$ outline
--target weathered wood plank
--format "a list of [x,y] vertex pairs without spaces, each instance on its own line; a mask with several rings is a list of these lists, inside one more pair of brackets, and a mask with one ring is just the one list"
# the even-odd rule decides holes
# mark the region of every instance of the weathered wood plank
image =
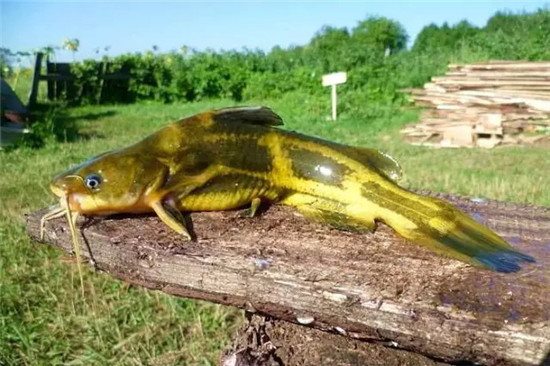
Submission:
[[[425,84],[423,89],[409,89],[411,99],[416,105],[430,108],[421,114],[421,124],[407,126],[402,132],[405,139],[410,143],[437,146],[472,146],[468,139],[464,145],[450,140],[433,130],[423,139],[418,139],[417,133],[421,131],[421,125],[429,121],[434,114],[439,114],[441,127],[449,136],[454,132],[444,125],[457,117],[468,120],[477,125],[483,125],[485,116],[497,113],[504,127],[502,138],[496,139],[489,144],[483,139],[474,141],[474,145],[481,147],[492,147],[499,143],[516,144],[529,143],[529,133],[536,131],[544,133],[545,127],[541,128],[540,118],[546,119],[545,125],[550,122],[550,70],[549,63],[525,62],[491,62],[467,65],[449,65],[449,70],[444,76],[432,77],[431,82]],[[523,115],[522,123],[516,129],[506,126],[519,112]],[[447,116],[437,112],[448,112]]]
[[[464,360],[492,365],[537,365],[550,353],[550,208],[493,202],[478,202],[446,196],[461,208],[486,224],[520,249],[536,258],[537,262],[514,274],[501,274],[475,268],[431,253],[398,237],[382,224],[375,234],[339,231],[308,221],[288,208],[273,206],[260,217],[252,219],[241,218],[234,212],[199,213],[191,215],[198,241],[191,244],[175,234],[154,217],[121,217],[90,222],[81,229],[81,241],[87,243],[84,254],[92,257],[98,268],[128,282],[180,296],[198,298],[236,306],[293,322],[307,322],[312,327],[428,355],[444,361]],[[70,251],[71,245],[66,224],[61,219],[48,224],[46,242]],[[40,216],[40,212],[27,217],[28,234],[37,239]]]

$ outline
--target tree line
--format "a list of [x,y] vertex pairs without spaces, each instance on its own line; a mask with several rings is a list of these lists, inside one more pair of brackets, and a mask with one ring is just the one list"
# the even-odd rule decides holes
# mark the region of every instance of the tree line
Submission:
[[[290,92],[300,92],[315,95],[325,92],[320,85],[321,75],[331,72],[348,71],[348,81],[342,89],[352,99],[394,103],[401,100],[400,88],[420,86],[432,76],[443,73],[450,62],[474,62],[494,59],[503,60],[550,60],[550,9],[541,9],[536,12],[518,14],[497,12],[484,27],[477,27],[464,20],[454,25],[429,25],[423,28],[409,50],[407,46],[408,36],[405,30],[398,22],[382,17],[368,17],[351,29],[323,26],[306,45],[283,48],[276,46],[268,52],[247,49],[215,51],[211,50],[199,51],[183,47],[177,51],[162,53],[153,50],[143,53],[126,54],[114,57],[104,57],[104,61],[108,61],[111,73],[126,67],[132,73],[128,92],[119,92],[114,88],[107,101],[116,103],[149,100],[168,102],[194,101],[212,98],[230,98],[236,101],[255,99],[276,98]],[[94,103],[100,83],[97,73],[100,61],[87,60],[73,64],[77,94],[67,96],[67,102],[74,104]],[[4,48],[0,54],[3,74],[9,73],[8,54]]]

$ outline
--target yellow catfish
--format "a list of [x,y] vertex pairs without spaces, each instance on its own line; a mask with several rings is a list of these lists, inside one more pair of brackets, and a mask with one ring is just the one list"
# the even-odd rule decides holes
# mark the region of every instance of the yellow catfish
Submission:
[[141,213],[154,211],[163,222],[179,233],[191,239],[181,212],[233,209],[250,205],[250,212],[253,216],[261,202],[278,203],[295,207],[305,215],[338,227],[374,230],[377,221],[383,222],[411,241],[464,262],[502,272],[519,271],[521,261],[534,262],[533,258],[516,250],[498,235],[445,201],[412,193],[394,182],[402,174],[398,163],[391,157],[373,149],[348,146],[280,129],[282,119],[267,107],[236,107],[202,113],[171,124],[132,146],[102,154],[55,177],[50,186],[62,202],[43,217],[42,228],[47,220],[66,214],[72,230],[73,240],[77,247],[74,226],[77,215],[107,215],[115,213]]

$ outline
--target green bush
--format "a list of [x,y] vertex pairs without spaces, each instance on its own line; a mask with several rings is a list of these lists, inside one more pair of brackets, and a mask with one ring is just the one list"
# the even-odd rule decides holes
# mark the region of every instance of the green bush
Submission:
[[232,99],[237,102],[254,99],[279,98],[288,93],[299,92],[319,96],[327,91],[321,87],[321,75],[332,72],[348,71],[348,82],[340,88],[340,95],[351,103],[403,103],[404,99],[398,89],[410,87],[421,87],[431,76],[444,73],[449,62],[474,62],[492,59],[515,60],[550,60],[550,10],[540,10],[531,14],[496,13],[484,28],[478,28],[465,21],[452,25],[428,25],[419,34],[411,50],[405,50],[407,35],[400,23],[385,18],[370,17],[360,22],[351,30],[326,26],[316,33],[308,44],[284,49],[277,46],[267,53],[258,50],[224,51],[194,51],[183,47],[181,51],[158,54],[154,52],[128,54],[102,60],[109,63],[109,73],[129,68],[131,79],[128,86],[104,85],[99,77],[102,65],[99,61],[87,60],[73,66],[76,93],[67,100],[70,104],[88,104],[104,102],[121,103],[148,100],[167,102],[187,102],[217,98]]

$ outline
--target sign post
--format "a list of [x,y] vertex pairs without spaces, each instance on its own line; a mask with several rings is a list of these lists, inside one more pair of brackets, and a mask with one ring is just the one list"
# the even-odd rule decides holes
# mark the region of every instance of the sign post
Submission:
[[332,96],[332,120],[336,121],[337,117],[337,98],[336,85],[341,84],[346,82],[347,76],[347,72],[339,72],[323,75],[322,80],[322,86],[331,86],[332,88],[331,92]]

